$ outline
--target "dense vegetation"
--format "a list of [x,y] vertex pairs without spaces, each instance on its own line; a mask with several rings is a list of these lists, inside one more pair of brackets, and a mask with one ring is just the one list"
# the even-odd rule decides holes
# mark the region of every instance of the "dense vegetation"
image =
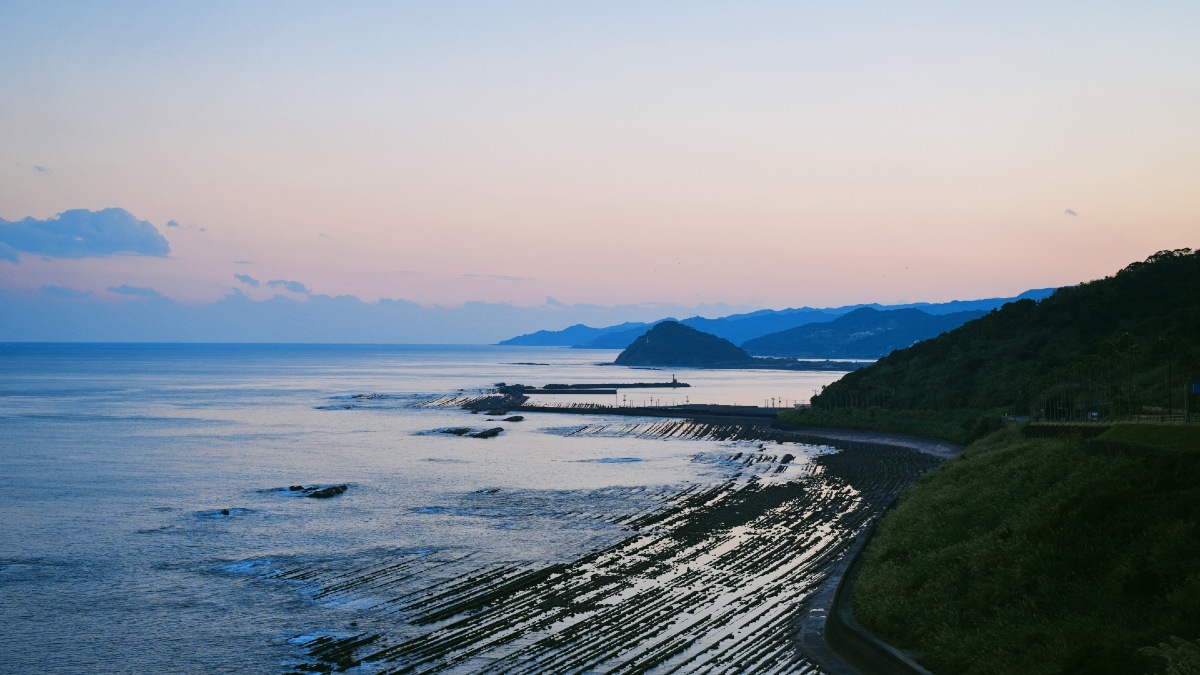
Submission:
[[1062,421],[1174,419],[1182,418],[1186,383],[1200,380],[1200,352],[1194,344],[1200,334],[1200,253],[1184,249],[1159,252],[1143,262],[1132,264],[1111,277],[1061,289],[1040,302],[1020,299],[950,332],[897,351],[831,385],[813,399],[813,412],[792,414],[788,421],[796,423],[845,423],[887,429],[887,418],[955,417],[958,421],[950,435],[931,429],[930,433],[963,443],[994,427],[998,415],[1015,415]]
[[[937,673],[1200,673],[1200,424],[1179,425],[1186,404],[1200,423],[1199,397],[1186,394],[1185,384],[1200,380],[1200,355],[1193,343],[1200,334],[1200,255],[1184,249],[1161,252],[1110,277],[1060,290],[1041,302],[1016,301],[950,332],[899,351],[825,388],[809,410],[786,414],[790,422],[853,426],[933,435],[971,444],[962,456],[945,464],[904,493],[873,539],[853,599],[858,620],[886,641],[920,654],[918,660]],[[1002,421],[1022,416],[1042,423],[1034,425]]]
[[[1075,435],[1036,439],[1024,438],[1016,428],[993,434],[924,478],[901,497],[894,511],[880,524],[854,595],[856,617],[873,632],[897,646],[922,652],[919,661],[937,673],[1196,673],[1200,667],[1200,434],[1183,426],[1118,425],[1093,442]],[[1145,454],[1108,452],[1100,440],[1107,437],[1139,446],[1175,447]]]

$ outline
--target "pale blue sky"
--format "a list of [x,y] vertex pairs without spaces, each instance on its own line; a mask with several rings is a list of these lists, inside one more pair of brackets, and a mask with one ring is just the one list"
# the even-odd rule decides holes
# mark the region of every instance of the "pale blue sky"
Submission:
[[150,288],[178,302],[211,303],[237,289],[258,300],[291,291],[268,280],[293,280],[315,293],[455,306],[471,299],[536,307],[549,295],[567,304],[675,303],[773,307],[991,297],[1096,278],[1162,248],[1196,247],[1200,208],[1200,3],[1099,3],[631,3],[481,3],[0,2],[0,217],[43,220],[72,209],[120,208],[158,228],[170,243],[171,255],[64,258],[0,248],[0,289],[25,294],[48,285],[94,293],[97,301],[128,301],[108,288]]

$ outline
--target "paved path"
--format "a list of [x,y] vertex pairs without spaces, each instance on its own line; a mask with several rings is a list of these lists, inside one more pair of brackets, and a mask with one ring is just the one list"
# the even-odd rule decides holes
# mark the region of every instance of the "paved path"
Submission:
[[[828,675],[856,675],[862,673],[873,674],[932,675],[893,646],[875,637],[855,620],[852,611],[853,582],[861,565],[861,555],[875,532],[873,523],[870,528],[860,534],[841,562],[825,580],[801,626],[799,639],[805,651]],[[945,441],[902,434],[794,425],[777,425],[800,434],[837,441],[865,442],[911,448],[946,460],[957,456],[964,450],[961,446]]]
[[852,441],[911,448],[944,459],[952,459],[962,452],[963,448],[956,444],[936,439],[902,434],[863,430],[808,426],[778,424],[774,427],[816,437],[825,438],[835,441]]

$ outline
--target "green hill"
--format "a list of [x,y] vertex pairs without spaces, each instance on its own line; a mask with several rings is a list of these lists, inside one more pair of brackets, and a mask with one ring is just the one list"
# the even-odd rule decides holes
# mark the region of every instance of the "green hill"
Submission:
[[1164,419],[1182,416],[1185,384],[1200,379],[1200,361],[1195,343],[1200,337],[1200,255],[1187,249],[1159,252],[1143,262],[1132,264],[1110,277],[1061,289],[1042,301],[1024,300],[1010,303],[952,331],[892,353],[872,366],[849,374],[813,398],[813,409],[801,423],[836,423],[883,428],[896,424],[911,432],[921,432],[910,420],[922,416],[931,421],[925,432],[964,442],[992,425],[982,418],[1005,414],[1061,421]]
[[665,366],[710,367],[749,365],[754,362],[753,357],[727,340],[672,321],[667,321],[658,324],[644,334],[618,355],[615,361],[617,365],[638,366]]
[[1118,436],[1144,447],[1167,435],[1170,446],[1146,453],[1112,452],[1105,443],[1070,435],[1053,438],[1025,438],[1017,427],[985,438],[902,494],[895,509],[882,521],[870,547],[853,596],[856,619],[895,647],[920,653],[918,661],[938,675],[1086,673],[1096,675],[1200,673],[1200,436],[1193,432],[1186,440],[1148,424],[1125,427]]
[[[1062,289],[1041,302],[1016,301],[950,332],[899,351],[829,386],[815,399],[813,410],[782,415],[786,420],[810,424],[836,424],[923,433],[974,443],[903,494],[870,543],[853,598],[856,616],[863,625],[938,674],[1011,673],[1200,674],[1200,414],[1182,425],[1185,403],[1194,415],[1200,396],[1185,395],[1185,384],[1200,380],[1195,339],[1200,333],[1200,255],[1186,249],[1160,252],[1107,278]],[[1000,413],[1027,414],[1040,424],[1002,423]]]

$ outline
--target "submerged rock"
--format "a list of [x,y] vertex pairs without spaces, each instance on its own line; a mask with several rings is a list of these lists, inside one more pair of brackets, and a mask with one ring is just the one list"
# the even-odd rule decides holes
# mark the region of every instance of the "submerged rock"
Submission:
[[332,497],[343,493],[349,488],[349,484],[337,484],[327,486],[313,485],[309,486],[301,485],[290,485],[287,487],[279,487],[263,491],[265,492],[283,492],[298,496],[317,498],[319,499]]
[[507,422],[522,422],[525,418],[520,415],[513,415],[501,420]]
[[450,428],[442,429],[438,432],[440,433],[461,436],[468,434],[470,431],[470,429],[465,427],[457,427],[455,428]]
[[[223,508],[202,511],[198,511],[195,515],[201,518],[221,520],[238,516],[246,515],[252,513],[251,509],[236,507],[227,507]],[[143,532],[162,531],[159,529],[153,529],[151,530],[143,530]]]
[[505,430],[501,427],[496,427],[472,434],[471,437],[476,438],[491,438],[497,436]]
[[346,484],[340,484],[314,490],[305,494],[306,497],[322,499],[329,498],[342,494],[350,487]]

